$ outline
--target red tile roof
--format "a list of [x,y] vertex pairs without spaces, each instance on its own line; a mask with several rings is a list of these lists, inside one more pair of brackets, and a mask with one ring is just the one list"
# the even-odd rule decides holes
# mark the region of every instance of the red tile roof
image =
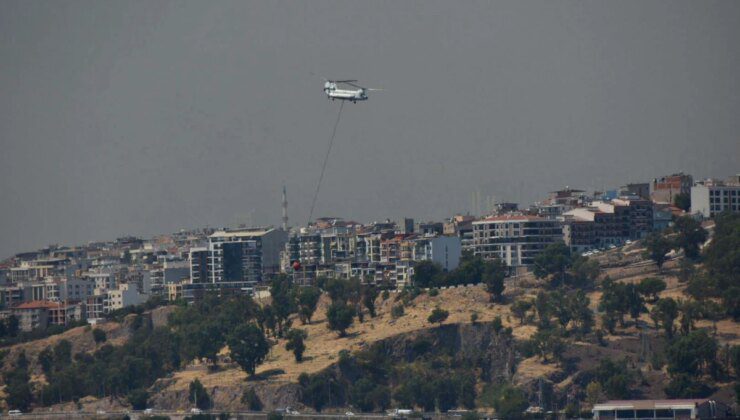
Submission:
[[46,301],[29,301],[31,302],[26,302],[16,306],[12,309],[53,309],[58,308],[62,305],[54,302]]

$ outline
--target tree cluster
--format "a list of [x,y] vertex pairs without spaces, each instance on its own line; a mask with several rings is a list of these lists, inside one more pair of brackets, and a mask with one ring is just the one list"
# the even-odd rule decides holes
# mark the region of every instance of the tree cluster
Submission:
[[415,264],[412,279],[414,286],[420,288],[431,288],[484,283],[487,291],[491,296],[491,301],[501,301],[505,287],[504,280],[508,273],[508,267],[500,260],[496,259],[488,261],[479,256],[466,252],[461,259],[459,267],[446,273],[439,264],[429,261],[422,261]]

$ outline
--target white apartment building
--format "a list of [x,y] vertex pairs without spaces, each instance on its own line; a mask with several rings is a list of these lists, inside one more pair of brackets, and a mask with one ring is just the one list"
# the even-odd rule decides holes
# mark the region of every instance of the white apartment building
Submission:
[[698,182],[691,188],[691,213],[696,214],[700,214],[706,218],[712,218],[723,212],[731,212],[735,213],[740,212],[740,182],[737,181],[740,176],[735,176],[726,182],[710,180]]
[[143,303],[147,300],[147,295],[141,294],[133,284],[122,284],[117,288],[112,290],[108,290],[106,297],[103,302],[103,311],[106,313],[129,306]]
[[479,255],[486,259],[498,258],[511,267],[530,266],[533,262],[533,258],[549,245],[562,240],[562,228],[560,222],[553,220],[549,220],[539,216],[516,214],[505,214],[490,217],[473,222],[473,251],[475,255]]
[[413,259],[416,261],[432,261],[440,265],[444,270],[449,271],[454,270],[459,264],[462,251],[462,239],[458,236],[437,236],[435,237],[423,237],[416,239],[416,245],[414,249],[414,255]]

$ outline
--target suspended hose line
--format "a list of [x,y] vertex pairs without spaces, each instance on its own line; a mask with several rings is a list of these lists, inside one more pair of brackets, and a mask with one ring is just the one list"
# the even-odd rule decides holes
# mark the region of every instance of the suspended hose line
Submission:
[[320,189],[324,175],[330,153],[333,145],[336,134],[337,129],[340,119],[343,107],[345,101],[341,101],[339,111],[332,132],[326,153],[321,170],[320,175],[313,198],[311,206],[307,225],[311,223],[314,210],[316,202]]

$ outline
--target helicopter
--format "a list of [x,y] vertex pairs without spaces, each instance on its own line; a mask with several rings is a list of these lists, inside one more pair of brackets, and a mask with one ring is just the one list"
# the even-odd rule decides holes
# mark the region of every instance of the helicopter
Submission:
[[[324,89],[323,89],[328,99],[334,100],[338,99],[351,101],[355,103],[358,101],[363,101],[368,99],[367,91],[379,91],[383,89],[377,89],[365,88],[354,83],[358,80],[331,80],[325,79]],[[357,89],[340,89],[336,86],[339,84],[345,84],[353,87]]]

